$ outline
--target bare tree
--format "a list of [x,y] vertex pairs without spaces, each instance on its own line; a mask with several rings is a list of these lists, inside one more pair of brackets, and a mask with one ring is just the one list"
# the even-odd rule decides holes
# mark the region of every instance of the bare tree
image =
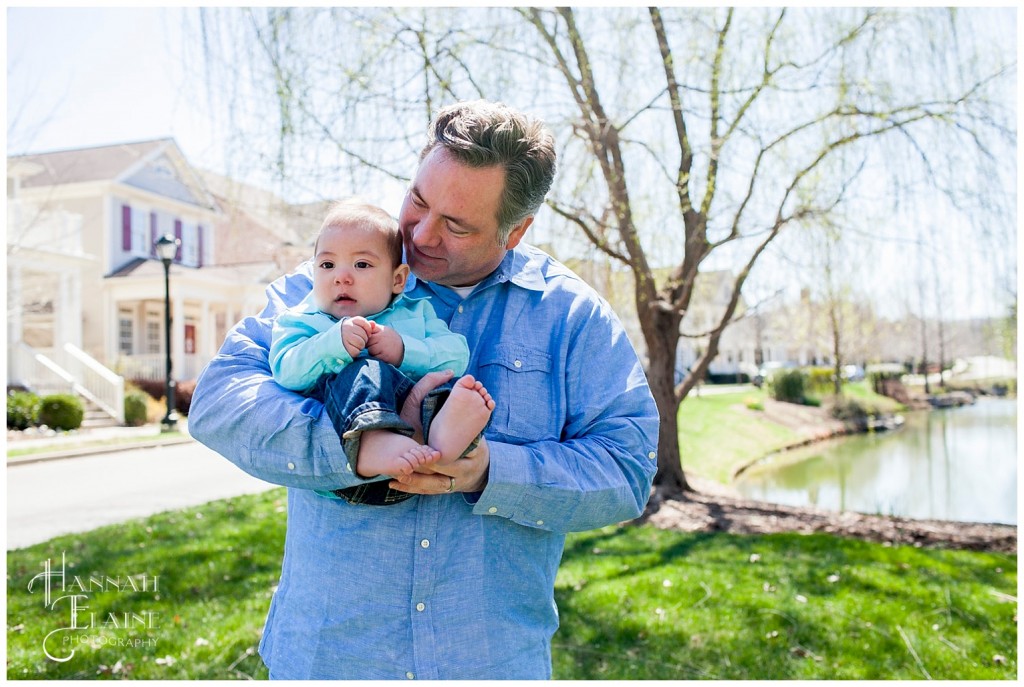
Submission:
[[[380,179],[403,181],[411,170],[424,125],[439,103],[465,98],[503,99],[540,113],[554,128],[561,147],[561,173],[548,205],[564,226],[587,240],[609,264],[629,274],[647,357],[648,376],[661,416],[657,484],[664,496],[678,496],[689,488],[678,449],[678,408],[718,354],[722,334],[741,311],[743,288],[782,236],[797,226],[812,231],[833,219],[938,190],[961,197],[984,197],[983,182],[950,182],[950,170],[985,167],[1007,172],[998,146],[1013,139],[1012,58],[973,38],[971,10],[809,9],[510,8],[506,9],[329,9],[255,10],[231,15],[246,33],[252,79],[275,106],[279,137],[276,166],[283,176],[311,184],[343,176],[354,186]],[[700,304],[695,301],[700,274],[725,267],[733,276],[699,356],[683,379],[676,383],[675,364],[681,331]]]

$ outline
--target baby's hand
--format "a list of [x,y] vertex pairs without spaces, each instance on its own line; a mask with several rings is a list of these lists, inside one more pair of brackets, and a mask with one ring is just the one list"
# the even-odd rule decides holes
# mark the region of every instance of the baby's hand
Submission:
[[367,341],[366,347],[371,356],[396,367],[400,366],[404,358],[404,344],[400,335],[392,328],[380,325],[374,322],[375,326]]
[[375,323],[373,323],[360,316],[345,319],[340,328],[340,333],[343,344],[346,350],[353,359],[366,347]]

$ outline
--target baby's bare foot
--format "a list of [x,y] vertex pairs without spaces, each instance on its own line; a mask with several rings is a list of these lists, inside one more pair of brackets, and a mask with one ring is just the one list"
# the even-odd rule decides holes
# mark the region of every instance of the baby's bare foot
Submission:
[[399,457],[400,463],[396,472],[388,473],[401,483],[407,483],[410,481],[409,476],[414,472],[420,472],[426,466],[435,462],[442,455],[430,446],[418,445]]
[[495,406],[495,402],[482,384],[470,375],[465,375],[457,381],[429,428],[429,445],[441,452],[441,458],[437,463],[441,465],[448,464],[459,458],[469,445],[484,428]]
[[396,476],[400,474],[408,474],[425,462],[416,450],[425,448],[407,436],[386,430],[369,430],[362,433],[357,461],[357,475],[367,478],[383,475]]

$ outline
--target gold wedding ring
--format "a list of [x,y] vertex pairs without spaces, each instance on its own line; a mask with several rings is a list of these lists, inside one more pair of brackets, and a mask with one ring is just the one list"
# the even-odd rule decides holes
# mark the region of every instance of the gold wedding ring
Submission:
[[450,476],[449,479],[450,479],[450,483],[448,489],[447,487],[446,493],[450,493],[454,492],[455,478]]

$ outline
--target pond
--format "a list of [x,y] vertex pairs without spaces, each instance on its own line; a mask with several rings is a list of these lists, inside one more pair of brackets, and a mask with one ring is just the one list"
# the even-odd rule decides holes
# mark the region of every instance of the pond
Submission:
[[734,486],[746,497],[780,504],[913,518],[1013,524],[1017,524],[1017,412],[1015,399],[981,399],[973,405],[952,409],[907,413],[905,426],[895,431],[845,437],[779,454],[757,464],[738,477]]

